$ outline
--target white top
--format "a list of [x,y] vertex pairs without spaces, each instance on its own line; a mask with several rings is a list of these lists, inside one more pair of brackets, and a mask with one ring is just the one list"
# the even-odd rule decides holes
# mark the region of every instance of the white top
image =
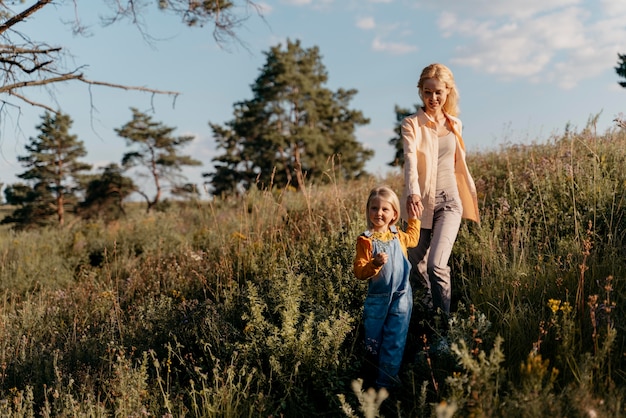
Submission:
[[437,171],[436,192],[438,194],[443,191],[447,192],[450,195],[456,196],[458,193],[454,167],[456,146],[456,138],[453,132],[449,132],[449,133],[439,138]]

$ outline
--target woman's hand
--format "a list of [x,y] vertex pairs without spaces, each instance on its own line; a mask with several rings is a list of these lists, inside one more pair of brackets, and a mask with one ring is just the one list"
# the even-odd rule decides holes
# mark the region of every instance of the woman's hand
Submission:
[[416,218],[421,218],[424,207],[421,201],[421,196],[414,194],[412,194],[407,197],[407,211],[410,217],[413,217],[414,213]]

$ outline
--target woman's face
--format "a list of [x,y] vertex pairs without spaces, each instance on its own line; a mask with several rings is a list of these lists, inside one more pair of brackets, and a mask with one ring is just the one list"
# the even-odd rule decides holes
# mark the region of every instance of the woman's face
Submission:
[[441,81],[435,78],[428,78],[424,80],[422,87],[421,96],[427,113],[435,114],[441,112],[446,101],[450,89]]

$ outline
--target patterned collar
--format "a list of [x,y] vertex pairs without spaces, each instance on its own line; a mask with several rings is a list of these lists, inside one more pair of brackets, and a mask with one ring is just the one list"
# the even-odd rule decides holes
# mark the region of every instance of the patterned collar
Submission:
[[397,233],[397,229],[395,225],[390,226],[388,231],[384,232],[373,232],[368,229],[364,234],[367,237],[371,239],[376,240],[383,242],[387,242],[393,240]]

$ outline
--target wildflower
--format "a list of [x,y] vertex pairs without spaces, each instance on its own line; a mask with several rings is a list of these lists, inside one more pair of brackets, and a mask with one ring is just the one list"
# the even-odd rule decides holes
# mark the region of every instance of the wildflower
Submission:
[[198,252],[190,251],[189,254],[189,258],[193,260],[194,261],[198,262],[202,261],[202,252]]
[[101,292],[101,297],[104,299],[111,299],[111,300],[115,299],[115,295],[113,291],[109,290],[107,290]]
[[559,300],[553,299],[549,299],[548,302],[548,306],[554,315],[559,310],[561,303],[561,301]]
[[588,298],[588,306],[593,309],[597,308],[598,295],[590,295]]
[[458,408],[456,404],[452,403],[448,404],[445,400],[441,402],[436,406],[436,414],[438,417],[442,417],[449,418],[453,417],[456,412]]
[[245,235],[239,232],[233,232],[232,235],[232,237],[240,240],[245,240],[248,238]]

